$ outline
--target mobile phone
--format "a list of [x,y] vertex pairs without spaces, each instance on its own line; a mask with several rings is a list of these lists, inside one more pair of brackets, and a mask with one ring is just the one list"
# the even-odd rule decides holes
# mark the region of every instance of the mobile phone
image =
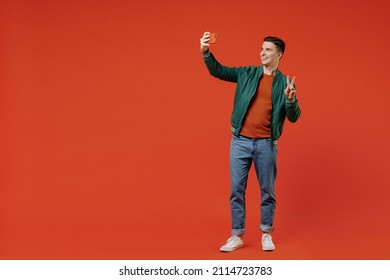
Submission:
[[215,44],[216,42],[217,37],[217,33],[210,33],[210,38],[208,43],[211,44]]

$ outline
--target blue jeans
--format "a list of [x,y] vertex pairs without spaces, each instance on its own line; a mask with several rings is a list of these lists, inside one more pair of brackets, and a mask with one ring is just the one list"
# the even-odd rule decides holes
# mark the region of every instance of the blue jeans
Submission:
[[248,175],[250,169],[253,161],[261,192],[261,219],[260,230],[271,233],[274,229],[273,224],[276,202],[274,188],[274,183],[276,179],[277,171],[277,145],[271,146],[271,139],[254,139],[233,135],[230,151],[231,194],[230,199],[232,222],[232,235],[239,236],[245,234],[245,220],[246,216],[245,197]]

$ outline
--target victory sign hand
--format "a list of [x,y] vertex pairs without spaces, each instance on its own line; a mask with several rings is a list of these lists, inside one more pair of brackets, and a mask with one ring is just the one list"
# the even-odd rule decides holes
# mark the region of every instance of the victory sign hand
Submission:
[[288,75],[287,77],[287,84],[284,92],[288,100],[292,100],[295,96],[296,95],[296,91],[294,85],[295,79],[295,75],[291,81]]

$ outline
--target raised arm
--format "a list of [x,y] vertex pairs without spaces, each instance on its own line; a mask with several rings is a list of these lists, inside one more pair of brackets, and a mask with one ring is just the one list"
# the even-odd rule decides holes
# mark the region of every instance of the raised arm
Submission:
[[223,66],[218,62],[210,51],[210,44],[208,43],[210,39],[210,32],[205,32],[200,40],[200,50],[203,57],[205,63],[211,75],[222,80],[232,82],[237,82],[239,68]]

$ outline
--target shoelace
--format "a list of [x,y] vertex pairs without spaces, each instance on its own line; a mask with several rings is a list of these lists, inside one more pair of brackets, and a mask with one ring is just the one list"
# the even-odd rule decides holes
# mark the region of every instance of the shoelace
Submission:
[[271,236],[268,234],[267,234],[263,236],[263,242],[267,242],[268,243],[272,242],[272,236]]
[[238,241],[236,240],[240,238],[237,236],[233,236],[229,238],[227,242],[228,243],[230,243],[235,241]]

